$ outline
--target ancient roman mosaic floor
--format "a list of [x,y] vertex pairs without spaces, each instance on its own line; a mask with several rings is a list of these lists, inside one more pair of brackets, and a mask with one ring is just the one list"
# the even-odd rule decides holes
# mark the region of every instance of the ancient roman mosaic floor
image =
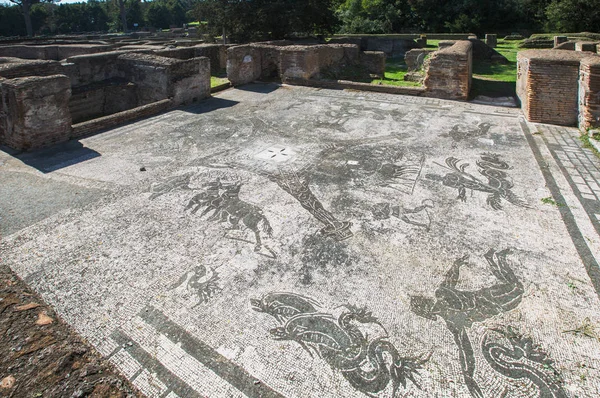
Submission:
[[270,85],[252,85],[216,94],[212,99],[43,152],[16,156],[0,153],[0,257],[55,308],[59,314],[150,397],[392,397],[597,397],[600,393],[600,315],[599,160],[577,142],[577,130],[525,123],[519,110],[412,97]]

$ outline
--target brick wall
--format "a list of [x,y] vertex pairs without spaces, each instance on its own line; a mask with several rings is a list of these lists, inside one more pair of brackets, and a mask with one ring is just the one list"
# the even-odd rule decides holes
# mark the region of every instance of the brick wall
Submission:
[[7,57],[0,58],[0,76],[7,78],[13,78],[31,76],[48,76],[62,73],[62,67],[60,63],[56,61],[38,60],[29,60]]
[[578,124],[578,107],[579,97],[578,93],[580,61],[587,56],[586,53],[560,50],[529,50],[518,53],[518,73],[517,94],[520,99],[525,117],[532,122],[546,123],[559,125],[574,126]]
[[68,106],[71,93],[69,80],[65,75],[42,76],[6,79],[1,81],[2,111],[3,115],[0,132],[0,143],[18,150],[30,150],[69,140],[71,132],[71,118]]
[[262,61],[260,48],[250,45],[244,45],[242,46],[236,46],[228,48],[227,53],[227,77],[234,86],[240,85],[252,82],[258,79],[262,73]]
[[583,129],[596,128],[600,128],[600,56],[584,58],[580,64],[579,95],[579,127]]
[[287,46],[280,49],[280,76],[283,82],[290,78],[307,80],[317,76],[320,70],[319,59],[319,52],[323,52],[325,50],[318,48],[322,46]]
[[192,58],[187,60],[183,60],[142,53],[128,53],[118,56],[119,69],[123,74],[124,78],[136,84],[139,105],[143,105],[169,98],[173,99],[174,105],[192,102],[210,96],[210,60],[205,57]]
[[90,54],[109,51],[113,49],[114,45],[82,44],[62,44],[60,45],[20,45],[4,46],[0,47],[0,56],[5,57],[14,57],[26,59],[51,60],[59,61],[73,56],[85,54]]
[[473,44],[469,41],[458,41],[451,46],[432,53],[429,59],[424,82],[427,96],[439,98],[464,100],[468,99],[472,80],[472,50]]

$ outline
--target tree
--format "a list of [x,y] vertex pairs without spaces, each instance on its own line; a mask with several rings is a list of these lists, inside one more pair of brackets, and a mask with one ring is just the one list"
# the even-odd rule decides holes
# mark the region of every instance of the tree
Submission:
[[257,0],[250,1],[242,0],[201,0],[197,5],[193,13],[196,19],[208,22],[209,33],[216,35],[226,32],[235,40],[239,42],[246,42],[255,40],[280,39],[291,35],[320,34],[333,33],[337,22],[334,13],[332,0]]
[[546,8],[546,15],[548,22],[548,28],[553,31],[560,32],[579,32],[583,31],[596,32],[600,32],[600,0],[555,0]]
[[31,6],[39,0],[8,0],[18,6],[19,6],[21,10],[24,17],[27,35],[31,38],[33,35],[33,30],[31,18]]

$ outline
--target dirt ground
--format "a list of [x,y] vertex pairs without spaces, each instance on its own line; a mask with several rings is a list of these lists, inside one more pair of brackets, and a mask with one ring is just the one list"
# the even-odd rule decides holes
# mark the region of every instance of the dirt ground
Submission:
[[0,397],[109,397],[113,398],[142,396],[123,378],[114,371],[112,366],[75,334],[73,330],[58,318],[54,311],[50,308],[4,265],[0,265]]

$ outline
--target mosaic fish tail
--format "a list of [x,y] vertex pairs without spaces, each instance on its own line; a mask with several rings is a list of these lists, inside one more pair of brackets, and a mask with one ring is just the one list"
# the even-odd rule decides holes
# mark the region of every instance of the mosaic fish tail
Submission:
[[485,334],[482,340],[482,352],[484,357],[493,369],[507,377],[513,379],[526,379],[532,382],[538,389],[540,398],[567,398],[568,396],[562,385],[560,378],[557,376],[556,371],[553,372],[552,362],[547,356],[547,354],[534,347],[532,341],[527,338],[513,336],[509,337],[510,345],[504,345],[491,338],[490,334]]

